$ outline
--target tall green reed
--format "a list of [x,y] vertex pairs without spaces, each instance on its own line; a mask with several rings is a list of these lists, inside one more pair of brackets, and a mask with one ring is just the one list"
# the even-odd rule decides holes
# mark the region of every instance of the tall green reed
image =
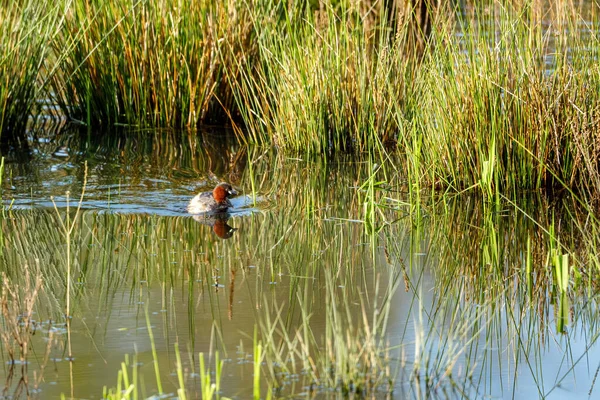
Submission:
[[[230,78],[236,106],[244,123],[248,140],[261,143],[272,143],[285,151],[327,153],[338,151],[382,150],[392,145],[406,157],[406,167],[414,187],[435,187],[457,192],[478,188],[488,199],[498,201],[497,194],[562,187],[563,183],[594,200],[600,192],[598,166],[593,162],[596,151],[593,138],[597,117],[593,106],[600,82],[597,78],[593,32],[598,22],[597,7],[563,2],[554,6],[543,5],[536,1],[476,3],[472,8],[443,7],[434,15],[428,43],[420,57],[408,51],[410,18],[404,18],[393,33],[384,12],[375,5],[366,11],[353,3],[325,1],[317,10],[307,5],[255,2],[249,11],[256,35],[256,46],[237,62],[235,80]],[[238,42],[228,42],[219,54],[232,58]]]
[[[247,43],[248,28],[245,17],[234,3],[180,1],[175,3],[163,0],[142,1],[133,0],[109,4],[101,1],[75,2],[66,14],[64,29],[53,43],[55,52],[62,53],[66,43],[68,55],[61,62],[58,73],[52,81],[53,98],[68,117],[86,124],[102,124],[106,126],[122,124],[161,127],[194,128],[198,124],[223,116],[222,107],[230,108],[231,98],[223,69],[228,68],[233,72],[228,59],[220,58],[218,54],[220,43],[227,38],[242,43]],[[235,49],[231,57],[238,57]]]
[[[478,186],[489,199],[498,191],[514,196],[517,191],[536,189],[554,189],[564,184],[595,197],[600,187],[593,187],[597,174],[597,166],[582,161],[590,159],[589,152],[594,150],[579,144],[592,134],[595,119],[589,95],[582,95],[590,87],[600,87],[600,81],[589,77],[588,70],[597,68],[590,62],[596,51],[585,45],[590,39],[587,29],[593,30],[597,22],[596,8],[592,6],[591,13],[584,20],[584,11],[566,3],[561,3],[547,10],[535,2],[525,1],[520,8],[505,1],[476,5],[472,13],[466,13],[457,17],[458,37],[455,29],[445,30],[434,28],[431,51],[414,77],[419,83],[419,107],[413,109],[413,117],[421,123],[422,130],[413,133],[423,138],[423,173],[430,184],[441,182],[457,191]],[[584,21],[586,30],[575,28]]]
[[[136,354],[131,359],[127,354],[117,373],[117,384],[113,387],[104,386],[103,394],[103,398],[110,400],[135,400],[142,397],[147,390],[144,384],[143,378],[140,374],[139,369],[138,355]],[[211,383],[211,370],[206,368],[204,354],[200,353],[199,362],[200,372],[199,377],[201,385],[201,398],[208,400],[215,398],[227,400],[229,398],[220,396],[219,392],[222,376],[223,361],[219,360],[218,352],[215,359],[215,383]],[[186,383],[184,376],[186,372],[181,361],[181,353],[179,349],[178,343],[175,343],[174,348],[176,360],[177,388],[177,394],[178,398],[183,399],[187,398]],[[165,395],[159,390],[158,396]],[[158,364],[159,360],[155,358],[154,362]],[[152,343],[154,338],[150,338]]]
[[[597,89],[600,85],[595,61],[598,55],[594,34],[598,21],[598,5],[576,5],[568,2],[546,5],[536,1],[488,1],[461,8],[445,4],[431,15],[427,38],[418,54],[411,50],[412,10],[397,18],[378,2],[323,1],[317,6],[308,3],[253,1],[245,3],[141,1],[133,0],[113,5],[98,1],[71,2],[35,7],[33,1],[3,8],[4,27],[3,34],[9,50],[0,62],[0,72],[19,84],[0,93],[4,118],[1,131],[23,131],[34,100],[46,81],[53,85],[48,92],[66,115],[91,127],[99,123],[173,127],[190,127],[222,117],[232,120],[236,132],[246,141],[274,144],[285,151],[312,153],[376,151],[380,154],[391,147],[401,151],[412,188],[435,187],[457,192],[478,188],[489,200],[500,192],[514,194],[523,190],[555,189],[564,186],[583,193],[593,205],[600,201],[600,171],[596,161]],[[42,82],[36,78],[40,68],[46,73]],[[54,54],[49,57],[46,43],[52,43]]]
[[0,9],[0,46],[2,50],[0,57],[0,112],[0,142],[14,142],[24,141],[24,136],[29,119],[34,112],[39,112],[40,105],[44,102],[44,93],[45,84],[40,75],[47,67],[48,60],[50,56],[50,43],[61,27],[63,10],[69,4],[68,0],[63,0],[56,2],[44,0],[40,1],[24,0],[5,2]]
[[[307,3],[266,2],[257,0],[250,11],[256,38],[257,51],[247,55],[237,63],[240,78],[231,81],[236,103],[250,139],[258,143],[272,142],[280,148],[300,153],[304,152],[359,151],[382,148],[383,144],[395,141],[395,133],[398,128],[390,107],[392,102],[402,102],[405,89],[404,77],[407,67],[406,60],[394,57],[399,51],[383,32],[387,29],[386,25],[374,27],[363,21],[371,19],[356,4],[343,1],[336,6],[326,0],[317,11]],[[222,54],[229,56],[235,43],[229,43]],[[249,56],[254,56],[254,63],[245,62]]]

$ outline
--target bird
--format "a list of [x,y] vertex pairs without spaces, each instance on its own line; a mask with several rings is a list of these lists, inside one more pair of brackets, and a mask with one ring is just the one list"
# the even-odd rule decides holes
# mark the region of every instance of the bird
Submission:
[[237,192],[229,183],[221,182],[211,191],[199,193],[195,197],[191,199],[187,207],[188,213],[192,214],[215,213],[220,213],[227,212],[229,208],[233,207],[232,203],[229,201],[229,197],[237,195]]

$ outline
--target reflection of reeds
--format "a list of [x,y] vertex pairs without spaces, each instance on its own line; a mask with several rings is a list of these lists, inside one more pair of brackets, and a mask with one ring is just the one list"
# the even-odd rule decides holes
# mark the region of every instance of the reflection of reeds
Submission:
[[398,281],[397,276],[393,273],[380,301],[379,280],[371,293],[360,294],[357,299],[353,294],[352,278],[344,278],[341,271],[333,267],[319,273],[325,281],[325,304],[318,306],[314,303],[311,278],[299,280],[288,302],[277,303],[265,298],[257,315],[264,355],[262,363],[268,372],[269,386],[282,391],[290,378],[299,374],[303,375],[303,385],[310,385],[311,390],[337,390],[346,396],[353,395],[370,396],[393,389],[396,369],[390,359],[386,331],[393,297]]
[[[392,175],[396,168],[353,160],[288,159],[260,148],[233,146],[212,157],[196,149],[192,151],[169,136],[152,140],[150,147],[132,138],[121,142],[121,158],[130,153],[138,165],[145,156],[158,168],[221,165],[229,169],[228,160],[243,159],[253,166],[240,171],[238,184],[241,189],[255,191],[259,200],[256,212],[234,216],[229,222],[239,230],[228,241],[221,241],[210,228],[187,216],[100,213],[83,209],[79,214],[65,210],[9,210],[0,221],[4,239],[0,266],[13,285],[24,281],[13,265],[42,265],[45,278],[40,296],[49,313],[64,314],[66,268],[71,268],[76,284],[71,295],[73,321],[84,315],[89,304],[101,304],[102,318],[109,319],[120,301],[159,305],[167,315],[186,306],[186,321],[164,316],[163,335],[176,329],[178,337],[186,332],[179,324],[188,323],[189,345],[177,360],[177,384],[163,380],[165,393],[169,384],[191,396],[196,385],[205,394],[213,393],[211,379],[193,380],[185,369],[198,364],[194,355],[218,348],[225,354],[241,341],[258,326],[250,372],[259,371],[250,380],[249,393],[297,393],[296,378],[317,392],[334,388],[349,394],[370,394],[398,386],[398,375],[416,391],[461,393],[480,390],[478,382],[492,363],[502,359],[501,348],[516,356],[509,363],[534,362],[548,344],[553,308],[562,319],[558,332],[572,325],[574,307],[585,285],[578,284],[577,271],[590,277],[599,263],[593,264],[593,242],[586,243],[598,229],[575,220],[556,205],[520,199],[516,203],[495,203],[481,196],[433,196],[431,205],[419,188],[409,188],[407,204],[397,190],[407,187],[403,176]],[[417,321],[414,337],[390,332],[397,291],[402,276],[412,305],[406,320]],[[557,282],[552,257],[569,253],[570,276],[560,267],[562,284]],[[172,371],[172,360],[157,348],[152,362],[171,363],[154,374],[157,381],[164,379],[165,371]],[[422,283],[431,272],[433,304],[425,304]],[[120,376],[122,390],[137,381],[126,376],[135,367],[128,363]],[[199,350],[197,335],[214,335],[214,342]],[[69,252],[60,220],[72,223]],[[151,342],[164,340],[150,322]],[[246,325],[236,325],[242,315],[255,317]],[[586,226],[588,236],[572,234]],[[551,205],[555,219],[545,212]],[[594,324],[593,315],[582,317]]]
[[[589,277],[588,285],[595,281],[598,256],[596,248],[576,246],[588,233],[575,223],[569,202],[549,204],[545,197],[523,197],[516,204],[510,201],[492,205],[476,197],[436,197],[437,205],[425,204],[428,222],[416,221],[421,228],[414,241],[420,245],[412,251],[426,257],[420,262],[415,259],[405,260],[396,238],[401,227],[393,224],[384,229],[384,240],[390,262],[410,265],[408,290],[415,291],[419,300],[415,311],[418,324],[412,380],[409,389],[421,393],[454,393],[461,396],[472,391],[480,393],[482,381],[494,364],[515,366],[512,387],[517,387],[520,362],[529,367],[536,381],[540,382],[541,370],[533,367],[550,347],[549,338],[556,334],[576,337],[575,327],[583,325],[596,332],[597,318],[585,310],[597,308],[594,304],[572,306],[589,295],[589,288],[582,284],[582,274]],[[420,282],[425,271],[435,277],[433,303],[423,303]],[[567,370],[552,384],[557,385],[572,372]],[[515,355],[507,361],[505,353]],[[591,345],[598,339],[592,334]],[[589,224],[589,215],[583,217]]]
[[[327,218],[346,215],[349,209],[354,213],[359,206],[353,191],[346,188],[357,185],[357,176],[349,176],[343,172],[346,164],[334,165],[316,161],[285,160],[274,154],[244,149],[254,166],[251,177],[246,169],[240,176],[240,187],[248,188],[252,179],[259,197],[277,205],[272,211],[234,217],[229,222],[239,229],[226,245],[218,240],[210,228],[187,216],[173,217],[103,213],[83,209],[78,213],[60,209],[58,213],[47,210],[10,210],[1,221],[5,240],[1,262],[12,282],[17,283],[23,278],[10,266],[39,260],[44,267],[45,306],[59,315],[63,314],[67,271],[71,269],[74,284],[70,298],[70,314],[75,321],[86,311],[87,304],[97,303],[89,296],[99,296],[98,302],[106,305],[107,314],[118,299],[115,294],[122,290],[138,292],[138,287],[161,287],[157,294],[165,308],[170,308],[173,300],[169,293],[173,290],[187,293],[191,332],[204,329],[204,325],[195,323],[195,308],[207,302],[213,315],[220,339],[228,334],[222,330],[218,312],[220,292],[225,292],[228,299],[227,313],[236,321],[239,294],[248,290],[247,282],[257,280],[250,288],[259,304],[272,287],[270,282],[281,282],[293,275],[294,287],[303,282],[315,282],[311,277],[320,274],[320,263],[336,265],[350,291],[360,278],[363,258],[370,253],[364,245],[355,245],[363,241],[363,228],[359,223]],[[339,263],[338,247],[348,253],[351,264],[357,267],[345,272]],[[306,292],[303,301],[292,308],[312,307],[318,300]],[[353,325],[335,330],[341,338],[354,333]],[[358,177],[368,173],[367,165],[357,168]],[[159,160],[167,165],[173,160],[168,155]],[[329,240],[332,234],[342,239],[339,243]],[[123,389],[128,388],[133,382],[122,381]],[[74,183],[73,190],[84,185],[83,181]],[[176,162],[185,162],[193,157],[184,156]],[[340,315],[347,319],[347,310],[339,310]],[[333,283],[328,283],[329,290],[337,290]],[[285,163],[281,168],[272,168],[279,162]],[[330,306],[335,308],[334,299],[329,299]],[[259,383],[271,384],[263,377]],[[157,143],[156,152],[164,148]],[[122,370],[120,379],[127,378]],[[228,291],[221,290],[222,286],[229,287]],[[66,229],[60,229],[63,220]]]

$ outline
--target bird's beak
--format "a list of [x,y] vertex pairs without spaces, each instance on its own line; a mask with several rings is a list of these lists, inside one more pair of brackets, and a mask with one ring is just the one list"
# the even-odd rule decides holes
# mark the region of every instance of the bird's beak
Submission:
[[232,195],[236,195],[239,193],[234,189],[233,188],[227,192],[229,193],[227,194]]

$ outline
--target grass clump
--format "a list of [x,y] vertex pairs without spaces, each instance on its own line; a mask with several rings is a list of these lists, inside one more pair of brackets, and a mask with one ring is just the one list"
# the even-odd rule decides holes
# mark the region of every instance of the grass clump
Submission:
[[[598,5],[563,3],[547,5],[531,0],[517,3],[501,0],[455,6],[446,2],[419,2],[416,8],[388,7],[385,2],[354,2],[348,1],[294,2],[255,0],[244,2],[137,0],[115,3],[90,0],[63,4],[60,15],[65,24],[53,42],[56,63],[46,77],[52,82],[52,99],[69,118],[91,126],[121,124],[181,128],[228,119],[244,141],[274,145],[286,152],[327,154],[344,151],[356,153],[394,148],[405,156],[405,169],[413,186],[444,188],[457,192],[477,187],[487,199],[524,190],[568,188],[596,204],[600,201],[600,167],[598,163],[599,85],[597,40]],[[54,24],[36,23],[33,30],[25,29],[22,21],[50,19],[49,8],[22,3],[2,10],[5,20],[20,28],[2,31],[10,50],[0,64],[6,76],[21,76],[19,89],[0,93],[4,114],[0,128],[11,126],[23,128],[37,90],[35,84],[41,60],[48,59],[46,48],[34,46],[39,37],[48,38],[62,19],[53,17]]]
[[297,152],[324,153],[334,151],[361,151],[378,148],[383,143],[393,142],[400,127],[394,115],[392,103],[403,104],[408,89],[405,81],[411,61],[398,55],[404,42],[390,40],[385,22],[375,23],[373,14],[363,10],[356,4],[342,1],[335,4],[325,1],[318,10],[303,4],[286,5],[281,2],[256,7],[251,11],[254,29],[257,33],[257,62],[250,64],[238,63],[236,71],[240,71],[240,78],[232,81],[237,106],[250,138],[256,142],[273,142],[281,149]]
[[[284,151],[320,153],[377,150],[391,146],[405,154],[411,181],[430,186],[448,188],[457,192],[477,186],[488,199],[498,192],[513,194],[521,190],[566,188],[584,192],[592,199],[600,198],[600,171],[597,164],[598,88],[596,30],[597,6],[562,3],[550,6],[531,1],[520,2],[518,7],[507,1],[492,1],[456,8],[444,4],[430,10],[430,31],[423,52],[412,50],[411,39],[414,26],[410,10],[392,26],[383,6],[375,4],[365,9],[354,3],[326,1],[317,9],[306,6],[278,3],[253,7],[250,12],[256,33],[256,62],[239,61],[234,71],[242,71],[239,79],[231,80],[237,106],[251,141],[275,144]],[[228,56],[237,48],[233,41]]]
[[459,191],[474,185],[491,194],[490,188],[508,195],[526,189],[554,189],[561,186],[584,191],[597,198],[600,188],[597,184],[598,166],[592,160],[597,152],[595,136],[598,119],[596,107],[599,80],[589,74],[597,70],[596,51],[588,46],[597,18],[593,11],[590,19],[583,19],[583,11],[562,3],[544,10],[532,2],[525,2],[523,8],[496,1],[459,19],[459,38],[452,32],[435,32],[435,48],[415,79],[420,80],[419,107],[414,109],[413,119],[419,122],[422,128],[411,132],[407,142],[421,141],[419,173],[430,184],[439,183]]
[[[103,398],[109,400],[127,400],[131,399],[146,398],[147,388],[144,383],[144,378],[140,371],[139,355],[135,354],[133,357],[125,356],[125,361],[121,363],[121,368],[118,370],[116,386],[108,388],[106,385],[103,390]],[[215,382],[211,384],[211,370],[205,366],[205,359],[204,354],[200,353],[199,358],[200,367],[199,374],[200,383],[202,388],[200,393],[202,399],[212,399],[214,398],[228,400],[228,398],[220,396],[219,392],[220,388],[221,375],[223,363],[220,359],[217,351],[215,363]],[[187,372],[181,362],[181,355],[178,344],[175,342],[176,372],[178,379],[177,395],[179,399],[186,399],[188,395],[188,391],[185,386],[184,376]],[[173,395],[173,393],[163,393],[160,384],[160,376],[156,376],[159,388],[156,394],[150,397],[164,397]],[[155,364],[159,361],[154,353],[153,360]],[[199,393],[191,391],[190,396]],[[154,343],[152,337],[150,342]]]
[[[600,176],[598,135],[600,88],[597,43],[598,5],[563,3],[547,5],[531,0],[514,3],[504,0],[454,6],[445,1],[419,2],[415,9],[388,7],[389,2],[324,1],[317,3],[254,0],[246,2],[139,0],[111,3],[96,0],[67,2],[55,7],[23,0],[1,10],[5,56],[0,61],[0,75],[5,76],[0,97],[2,133],[23,131],[42,84],[36,77],[46,61],[45,80],[52,82],[51,96],[66,116],[89,126],[121,124],[179,128],[196,127],[201,123],[229,119],[245,141],[275,145],[286,152],[327,154],[340,151],[359,152],[394,148],[406,157],[404,168],[413,187],[445,188],[457,192],[477,187],[488,200],[500,193],[514,197],[517,191],[564,188],[585,194],[586,200],[600,205]],[[54,54],[48,58],[47,43],[52,43]],[[52,36],[60,25],[60,35]]]
[[[221,105],[228,107],[231,101],[223,70],[231,60],[219,57],[218,46],[224,38],[235,37],[236,42],[246,43],[248,28],[243,16],[233,3],[227,4],[211,1],[198,2],[189,0],[174,2],[162,0],[133,1],[107,3],[102,1],[75,2],[67,14],[62,34],[54,43],[55,51],[62,52],[66,43],[69,54],[63,61],[59,73],[52,82],[56,101],[67,117],[88,124],[122,124],[176,128],[193,127],[202,122],[222,116]],[[237,56],[234,49],[232,57]]]
[[40,98],[44,84],[39,78],[50,51],[48,44],[61,24],[59,13],[62,7],[62,1],[57,3],[48,1],[21,0],[4,2],[0,10],[0,47],[2,51],[0,58],[0,143],[15,143],[23,140],[28,121]]

